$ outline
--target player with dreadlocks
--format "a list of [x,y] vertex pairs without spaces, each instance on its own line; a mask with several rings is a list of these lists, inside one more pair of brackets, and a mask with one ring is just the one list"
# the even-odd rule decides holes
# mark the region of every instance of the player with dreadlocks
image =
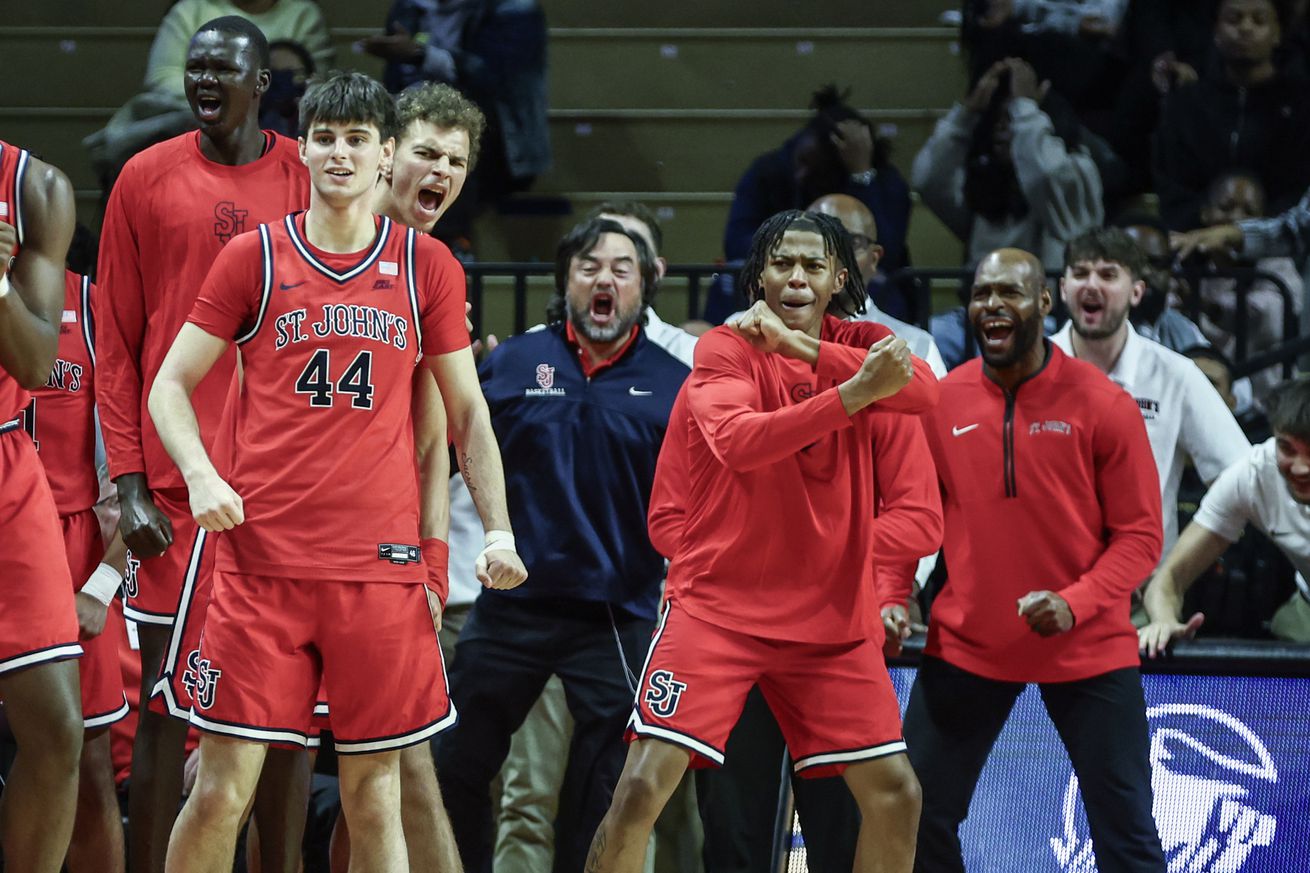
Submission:
[[884,663],[873,564],[910,561],[937,549],[941,538],[940,503],[931,459],[916,415],[934,406],[939,391],[929,369],[881,324],[844,322],[834,314],[856,312],[865,293],[847,234],[832,217],[793,210],[772,217],[756,233],[740,280],[753,304],[738,320],[708,332],[697,345],[694,368],[673,408],[653,487],[649,519],[652,544],[671,559],[665,605],[643,674],[628,732],[631,746],[612,804],[594,839],[586,871],[640,871],[651,827],[686,768],[722,764],[724,744],[751,687],[758,682],[786,737],[797,771],[804,776],[843,775],[863,813],[855,869],[910,871],[919,809],[918,785],[904,752],[897,702]]

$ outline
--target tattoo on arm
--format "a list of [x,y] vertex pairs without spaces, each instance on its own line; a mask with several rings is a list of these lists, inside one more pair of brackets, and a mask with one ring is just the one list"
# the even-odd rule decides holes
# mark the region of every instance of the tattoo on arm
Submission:
[[460,460],[460,469],[467,488],[471,495],[476,494],[478,489],[474,482],[472,472],[473,460],[469,454],[465,451]]

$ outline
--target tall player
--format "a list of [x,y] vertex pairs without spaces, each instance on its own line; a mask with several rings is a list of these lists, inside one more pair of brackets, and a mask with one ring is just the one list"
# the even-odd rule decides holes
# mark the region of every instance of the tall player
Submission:
[[[98,388],[108,459],[122,505],[120,529],[134,556],[141,560],[137,587],[129,587],[125,615],[138,623],[141,643],[143,702],[155,687],[196,534],[181,475],[165,452],[145,411],[145,401],[164,355],[185,320],[202,281],[218,252],[236,235],[306,205],[309,186],[293,142],[259,129],[259,99],[269,86],[269,52],[264,34],[246,19],[230,15],[203,24],[191,40],[185,67],[185,92],[200,129],[149,148],[128,161],[111,194],[104,222],[98,276],[105,306],[97,327],[101,378]],[[180,800],[185,723],[143,709],[134,747],[130,801],[130,857],[133,873],[156,873],[163,868],[168,836]],[[197,391],[202,440],[212,446],[235,367],[235,354],[227,354]],[[272,853],[277,842],[272,828],[261,828],[261,848]],[[281,761],[294,770],[304,755]],[[300,784],[289,777],[277,782]]]
[[120,873],[124,868],[124,839],[110,752],[109,726],[128,714],[119,659],[118,635],[103,633],[110,602],[119,592],[127,562],[126,549],[120,534],[106,547],[94,507],[101,491],[96,462],[97,430],[94,385],[93,285],[88,277],[68,271],[56,361],[45,384],[33,391],[23,422],[37,447],[58,511],[76,595],[76,608],[84,655],[78,662],[84,735],[75,823],[68,858],[70,873]]
[[0,484],[0,688],[0,693],[18,748],[0,812],[0,839],[7,868],[42,873],[58,871],[63,863],[73,825],[82,730],[77,666],[69,660],[80,655],[72,586],[54,501],[31,439],[22,430],[21,414],[29,399],[28,390],[44,385],[56,357],[64,291],[64,261],[75,225],[72,188],[65,174],[12,145],[0,141]]
[[[411,410],[414,366],[422,358],[440,386],[464,474],[496,527],[479,563],[484,585],[511,588],[525,577],[512,546],[501,466],[463,328],[463,272],[444,245],[371,213],[371,196],[382,162],[392,156],[395,105],[379,84],[359,74],[336,74],[310,87],[301,103],[301,158],[310,169],[310,210],[240,237],[219,256],[156,381],[149,406],[164,443],[185,477],[195,518],[207,530],[223,530],[198,666],[203,682],[191,720],[204,731],[198,781],[175,830],[169,852],[169,871],[225,870],[268,743],[305,741],[320,680],[332,704],[344,812],[352,828],[352,871],[408,870],[399,806],[399,749],[426,740],[453,722],[436,633],[441,585],[444,563],[445,542],[436,539],[429,495],[434,476],[417,476]],[[236,408],[236,439],[229,486],[205,451],[189,396],[234,339],[240,346],[245,378]]]

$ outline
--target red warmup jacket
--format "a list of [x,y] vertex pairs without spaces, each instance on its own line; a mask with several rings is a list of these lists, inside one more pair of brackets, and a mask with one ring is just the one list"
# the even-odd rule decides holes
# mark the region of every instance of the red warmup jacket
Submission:
[[[1130,620],[1130,593],[1154,570],[1163,545],[1158,476],[1140,412],[1133,398],[1091,365],[1069,357],[1049,342],[1046,365],[1009,395],[984,374],[979,358],[964,364],[943,379],[941,402],[923,421],[940,480],[945,522],[945,552],[948,580],[932,607],[926,653],[973,673],[996,680],[1027,682],[1071,681],[1139,664],[1137,637]],[[1030,629],[1018,612],[1017,599],[1034,590],[1056,591],[1068,602],[1076,622],[1070,631],[1045,639]]]
[[675,404],[657,466],[649,513],[651,543],[671,560],[666,595],[697,619],[760,637],[807,642],[845,642],[881,638],[882,629],[873,582],[873,560],[903,562],[937,550],[941,537],[940,501],[930,455],[915,413],[929,410],[938,398],[937,382],[926,364],[916,359],[914,379],[901,392],[848,417],[835,387],[855,373],[871,345],[891,331],[873,323],[848,323],[828,316],[823,323],[819,358],[816,367],[756,350],[726,327],[712,330],[697,343],[695,366]]
[[[232,238],[308,205],[309,181],[294,141],[265,131],[266,151],[258,160],[236,167],[209,161],[200,150],[198,133],[192,131],[148,148],[130,159],[113,187],[107,206],[100,240],[96,337],[98,365],[96,390],[111,478],[144,472],[151,490],[184,486],[182,477],[163,447],[145,405],[159,367],[190,312],[202,284],[217,255]],[[192,400],[204,445],[213,446],[236,366],[236,349],[231,346],[197,387]]]

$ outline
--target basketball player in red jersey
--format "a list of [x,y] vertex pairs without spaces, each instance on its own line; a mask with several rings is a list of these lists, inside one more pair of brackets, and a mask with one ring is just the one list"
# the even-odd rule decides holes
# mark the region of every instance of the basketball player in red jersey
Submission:
[[[397,97],[396,145],[391,165],[374,188],[373,209],[399,223],[428,234],[461,194],[463,186],[476,161],[485,119],[475,104],[446,84],[429,83],[408,89]],[[461,868],[458,853],[438,784],[431,743],[420,743],[403,749],[400,758],[403,823],[410,866],[412,870],[439,870],[455,873]],[[419,368],[415,376],[415,404],[416,432],[423,474],[433,478],[429,496],[436,525],[431,536],[444,541],[449,529],[449,463],[446,419],[435,381],[427,368]],[[345,837],[344,819],[338,819],[337,837]],[[492,530],[494,519],[486,517],[483,524]]]
[[[269,85],[267,42],[259,29],[244,18],[230,16],[203,24],[190,43],[185,70],[185,92],[200,129],[149,148],[129,160],[110,195],[103,228],[98,277],[103,303],[97,327],[101,363],[98,393],[110,472],[117,485],[122,508],[120,528],[133,556],[141,561],[135,586],[128,585],[125,615],[138,623],[141,645],[143,702],[155,689],[195,536],[182,476],[166,454],[144,409],[148,392],[170,343],[178,332],[217,253],[235,236],[308,203],[308,181],[292,141],[259,129],[259,99]],[[130,806],[130,867],[134,873],[158,873],[163,867],[168,837],[180,798],[185,725],[144,707],[134,747]],[[235,368],[235,354],[227,354],[197,391],[202,439],[212,446]],[[298,770],[301,775],[269,779],[272,785],[306,784],[304,755],[282,760],[276,754],[270,761]],[[266,860],[281,841],[265,827],[260,844]],[[284,855],[294,858],[299,842],[289,837]]]
[[0,676],[0,695],[19,748],[0,811],[0,838],[7,869],[56,873],[64,861],[74,820],[82,726],[77,666],[70,660],[81,655],[72,585],[54,501],[32,441],[22,428],[21,414],[29,399],[28,391],[45,383],[56,358],[64,290],[64,261],[75,225],[72,187],[64,174],[11,144],[0,142],[0,484]]
[[[198,664],[192,722],[204,731],[200,773],[170,842],[169,871],[224,871],[269,742],[305,742],[320,679],[331,702],[344,812],[352,827],[352,871],[405,871],[409,867],[400,821],[398,749],[426,740],[453,722],[436,635],[440,591],[445,560],[429,494],[434,476],[417,476],[411,411],[414,366],[424,356],[441,390],[465,475],[481,493],[499,534],[480,558],[484,585],[512,588],[526,576],[512,548],[499,456],[477,382],[461,312],[464,294],[462,269],[441,243],[371,213],[371,194],[383,160],[391,158],[394,104],[379,84],[359,74],[338,74],[310,87],[302,101],[301,155],[312,181],[310,210],[239,238],[219,256],[151,391],[150,409],[165,445],[185,476],[195,517],[206,530],[223,530]],[[244,375],[229,486],[206,454],[188,396],[234,339],[240,345]]]
[[44,385],[34,390],[23,421],[35,444],[55,500],[74,587],[77,615],[84,654],[78,662],[84,737],[79,776],[77,812],[67,861],[70,873],[120,873],[124,868],[124,839],[110,753],[109,726],[128,714],[119,659],[118,634],[103,634],[110,601],[118,594],[127,562],[126,549],[119,534],[107,550],[94,507],[101,491],[96,462],[95,367],[92,302],[95,289],[88,277],[67,271],[56,361]]

